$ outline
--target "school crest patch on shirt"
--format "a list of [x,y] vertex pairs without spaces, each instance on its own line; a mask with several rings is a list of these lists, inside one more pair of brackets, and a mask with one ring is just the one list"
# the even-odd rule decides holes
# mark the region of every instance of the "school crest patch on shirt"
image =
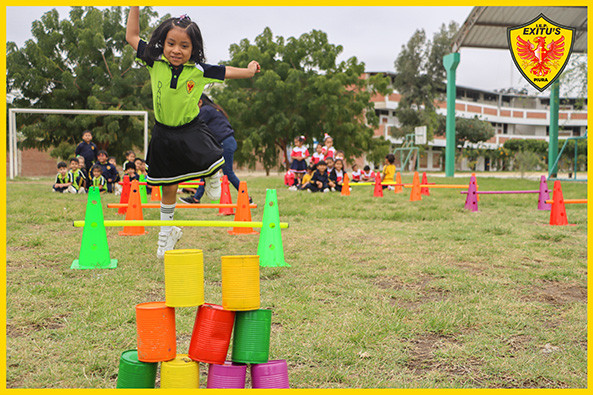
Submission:
[[191,93],[191,92],[195,86],[195,82],[192,80],[188,80],[186,86],[188,94]]

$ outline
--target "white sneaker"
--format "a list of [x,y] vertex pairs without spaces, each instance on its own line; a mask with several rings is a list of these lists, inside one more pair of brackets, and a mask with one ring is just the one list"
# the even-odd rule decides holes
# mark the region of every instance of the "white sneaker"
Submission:
[[84,187],[80,187],[78,191],[78,194],[86,194],[86,191]]
[[309,193],[311,193],[313,192],[309,189],[307,189],[308,194]]
[[297,187],[294,185],[290,187],[289,186],[288,190],[293,191],[297,191]]
[[330,191],[329,188],[325,188],[323,191],[323,193],[326,193]]
[[336,190],[333,186],[331,189],[332,192],[335,192]]
[[211,200],[219,200],[221,197],[221,184],[220,180],[221,176],[221,171],[219,171],[210,177],[205,178],[205,195]]
[[163,259],[166,251],[174,249],[176,244],[182,235],[182,231],[179,227],[173,226],[169,233],[159,232],[159,236],[157,244],[158,245],[157,254],[157,258]]
[[67,188],[67,192],[73,194],[77,194],[77,191],[72,185]]

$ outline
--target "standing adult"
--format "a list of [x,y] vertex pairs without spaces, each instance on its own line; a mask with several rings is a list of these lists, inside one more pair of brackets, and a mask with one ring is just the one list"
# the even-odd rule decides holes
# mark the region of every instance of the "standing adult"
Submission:
[[[228,118],[228,115],[222,107],[214,103],[206,94],[202,94],[198,104],[200,110],[198,118],[203,121],[223,148],[223,155],[225,162],[222,168],[223,174],[227,176],[228,180],[238,192],[240,181],[233,170],[233,163],[234,153],[237,148],[237,143],[234,136],[234,131]],[[185,203],[199,203],[204,193],[204,186],[200,185],[193,196],[184,197],[179,199]]]

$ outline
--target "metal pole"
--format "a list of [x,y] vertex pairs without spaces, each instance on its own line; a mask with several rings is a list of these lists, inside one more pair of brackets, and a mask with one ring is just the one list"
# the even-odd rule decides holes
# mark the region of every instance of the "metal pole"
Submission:
[[9,110],[9,140],[8,144],[9,152],[9,175],[10,179],[14,179],[14,167],[13,146],[13,122],[14,122],[12,110]]
[[550,95],[550,113],[549,117],[550,121],[549,128],[549,138],[548,161],[548,170],[549,174],[548,178],[556,178],[558,170],[555,165],[558,157],[558,128],[559,106],[559,82],[557,81],[552,84]]
[[447,72],[447,107],[446,130],[446,147],[445,156],[446,160],[445,169],[445,173],[446,177],[453,177],[455,169],[455,110],[456,88],[456,69],[460,60],[460,54],[456,52],[443,56],[443,62]]

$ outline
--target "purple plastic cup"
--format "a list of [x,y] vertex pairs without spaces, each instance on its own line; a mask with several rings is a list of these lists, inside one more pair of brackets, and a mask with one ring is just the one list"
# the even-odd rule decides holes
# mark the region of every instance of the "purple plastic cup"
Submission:
[[224,365],[210,364],[208,369],[207,388],[228,389],[244,389],[245,387],[247,365],[235,365],[227,361]]
[[269,389],[285,389],[289,388],[288,369],[286,360],[273,360],[262,364],[255,364],[251,365],[251,370],[252,388]]

